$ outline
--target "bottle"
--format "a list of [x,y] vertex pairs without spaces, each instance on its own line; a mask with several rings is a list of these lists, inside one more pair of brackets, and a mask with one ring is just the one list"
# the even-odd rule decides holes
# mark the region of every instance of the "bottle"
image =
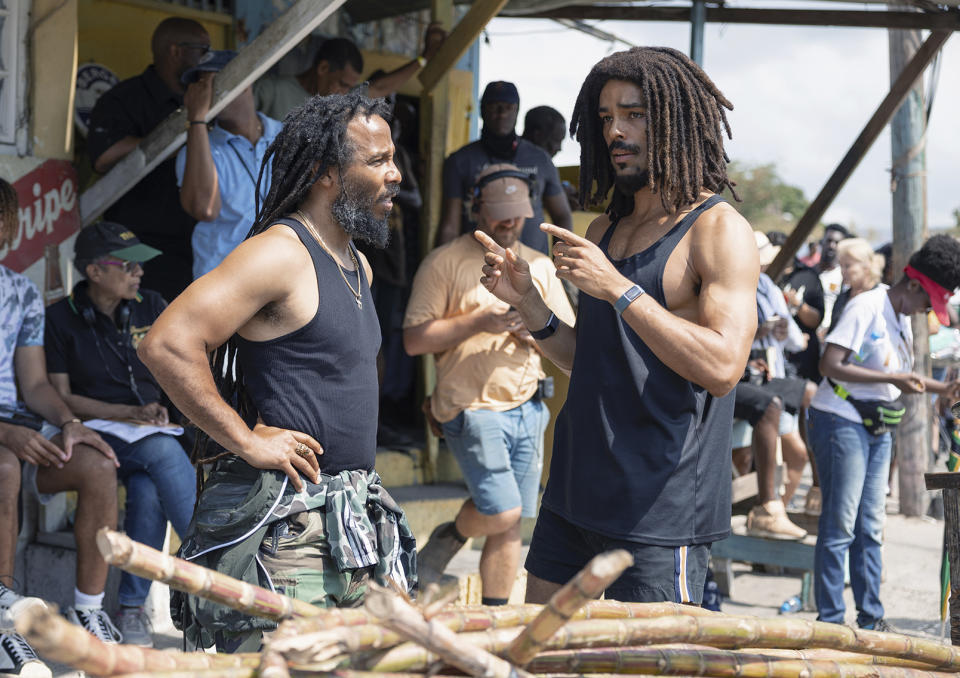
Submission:
[[802,609],[802,600],[797,596],[793,596],[782,603],[779,609],[779,614],[790,614],[798,612]]
[[44,246],[45,270],[44,303],[48,306],[64,298],[65,294],[61,274],[59,247],[58,243],[51,243]]

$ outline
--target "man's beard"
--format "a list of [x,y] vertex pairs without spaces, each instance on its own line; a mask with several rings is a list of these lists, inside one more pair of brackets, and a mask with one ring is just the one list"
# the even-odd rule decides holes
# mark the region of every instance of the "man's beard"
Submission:
[[629,174],[619,174],[615,176],[614,185],[621,193],[628,195],[632,195],[648,186],[649,174],[647,170],[636,171]]
[[[614,181],[615,188],[625,195],[632,195],[648,186],[649,173],[646,169],[625,174],[615,174]],[[642,149],[638,146],[630,145],[622,141],[614,141],[608,147],[608,151],[612,154],[614,150],[620,149],[640,155]]]
[[379,194],[369,190],[360,182],[342,178],[340,194],[331,205],[331,212],[334,219],[351,238],[367,242],[381,249],[387,246],[389,238],[389,211],[385,211],[381,218],[377,217],[374,210],[375,206],[386,199],[395,197],[399,191],[399,184],[388,185],[385,191]]

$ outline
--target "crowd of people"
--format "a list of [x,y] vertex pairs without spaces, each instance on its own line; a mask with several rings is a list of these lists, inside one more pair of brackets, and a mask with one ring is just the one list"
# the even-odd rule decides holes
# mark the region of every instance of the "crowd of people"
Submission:
[[[482,135],[446,158],[436,248],[421,262],[416,152],[403,147],[404,108],[392,94],[437,52],[446,34],[428,26],[421,56],[362,85],[363,55],[348,39],[329,39],[303,74],[261,79],[208,122],[215,76],[235,55],[214,50],[202,25],[180,18],[162,21],[152,38],[153,65],[102,96],[92,114],[89,147],[95,169],[106,172],[177,106],[187,110],[187,143],[76,238],[73,263],[82,279],[65,299],[47,308],[30,280],[0,265],[0,670],[39,661],[9,621],[41,599],[22,597],[13,578],[21,484],[42,503],[57,491],[77,490],[75,601],[66,616],[104,641],[153,645],[144,605],[150,582],[124,573],[114,618],[102,609],[107,569],[93,542],[96,529],[118,523],[117,484],[127,487],[123,529],[136,540],[161,549],[169,522],[182,540],[180,557],[324,607],[358,605],[371,581],[412,591],[439,580],[449,562],[470,537],[486,537],[480,563],[484,605],[506,604],[521,562],[520,517],[538,518],[526,562],[528,602],[544,602],[599,552],[624,547],[635,562],[605,593],[623,601],[701,603],[712,543],[729,535],[732,474],[757,470],[759,496],[746,521],[749,534],[783,540],[806,536],[786,515],[808,459],[815,470],[806,510],[820,515],[815,574],[819,619],[843,623],[844,560],[848,553],[860,627],[886,629],[879,592],[884,495],[901,393],[928,392],[958,399],[960,382],[940,382],[914,372],[910,315],[931,310],[948,325],[948,297],[960,284],[960,242],[945,235],[931,238],[896,275],[881,254],[837,224],[828,225],[818,249],[774,281],[764,273],[786,236],[756,233],[721,193],[731,190],[723,139],[732,105],[699,66],[675,49],[634,47],[596,63],[581,87],[569,129],[582,148],[579,189],[564,186],[551,159],[564,139],[566,120],[547,105],[530,109],[522,136],[516,132],[520,93],[512,82],[491,82],[481,96]],[[382,402],[412,400],[411,358],[435,354],[437,379],[423,412],[461,467],[470,498],[418,548],[403,512],[374,470]],[[271,624],[178,592],[173,615],[191,646],[255,652]],[[543,368],[544,357],[570,376],[569,394],[557,417],[549,478],[538,506],[551,383]],[[0,243],[16,224],[17,194],[0,180]],[[611,199],[583,237],[572,233],[571,207],[599,205]],[[147,436],[128,440],[119,429],[91,430],[98,419],[154,426]],[[787,467],[783,484],[776,481],[777,447]]]

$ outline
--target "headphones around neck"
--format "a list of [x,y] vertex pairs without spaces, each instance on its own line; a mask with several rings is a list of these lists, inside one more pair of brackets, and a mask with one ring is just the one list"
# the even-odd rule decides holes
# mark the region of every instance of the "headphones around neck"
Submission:
[[[68,303],[72,311],[82,318],[86,326],[92,329],[96,328],[96,311],[91,304],[77,299],[72,292],[68,297]],[[131,308],[129,300],[121,300],[117,307],[116,324],[119,330],[125,334],[129,333],[131,316]]]
[[528,197],[532,199],[536,180],[535,175],[511,169],[505,169],[493,172],[488,175],[481,177],[476,183],[473,189],[473,198],[471,208],[474,212],[479,211],[481,194],[484,188],[492,182],[498,179],[509,178],[514,178],[522,180],[527,185],[528,191]]

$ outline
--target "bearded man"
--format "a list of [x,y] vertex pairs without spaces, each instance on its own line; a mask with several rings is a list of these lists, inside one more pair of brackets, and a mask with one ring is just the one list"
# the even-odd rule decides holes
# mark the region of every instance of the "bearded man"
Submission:
[[[203,431],[192,459],[198,465],[212,463],[180,557],[321,606],[359,605],[370,579],[412,590],[415,580],[415,543],[401,509],[384,490],[374,469],[378,402],[376,361],[381,335],[369,288],[370,266],[351,240],[357,237],[383,247],[388,236],[387,218],[400,184],[385,102],[354,94],[314,97],[286,117],[285,125],[267,151],[263,164],[271,163],[272,183],[249,236],[218,267],[192,284],[157,320],[137,351],[178,408]],[[191,641],[229,651],[255,651],[270,624],[193,597],[178,596],[174,604],[186,618],[184,629]],[[220,446],[208,453],[210,440]]]
[[550,474],[526,562],[528,602],[545,602],[597,553],[623,547],[634,556],[634,565],[606,590],[606,597],[622,601],[700,603],[711,543],[727,536],[730,526],[732,390],[743,374],[757,322],[756,293],[759,270],[757,250],[749,224],[717,194],[730,185],[723,145],[728,101],[701,68],[680,52],[667,48],[636,48],[606,57],[592,68],[580,91],[570,127],[581,147],[580,203],[598,204],[614,189],[609,209],[591,223],[584,239],[548,223],[541,230],[559,239],[552,248],[558,276],[580,289],[576,325],[562,323],[533,285],[528,262],[478,230],[477,239],[488,248],[482,281],[493,294],[516,309],[544,355],[572,374],[567,399],[556,421]]

